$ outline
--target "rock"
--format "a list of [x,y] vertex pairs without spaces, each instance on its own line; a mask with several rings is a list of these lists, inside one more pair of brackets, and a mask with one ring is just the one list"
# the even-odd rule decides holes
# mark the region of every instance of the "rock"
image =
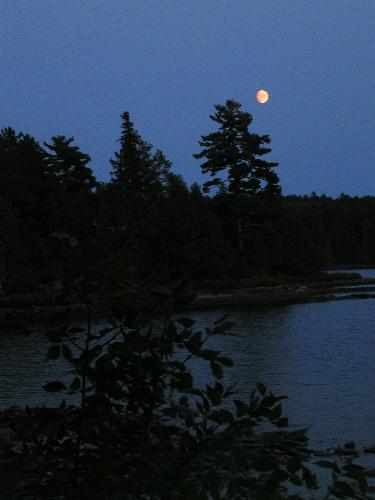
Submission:
[[313,452],[314,455],[320,457],[327,457],[336,455],[336,450],[332,449],[327,449],[329,450],[317,450]]

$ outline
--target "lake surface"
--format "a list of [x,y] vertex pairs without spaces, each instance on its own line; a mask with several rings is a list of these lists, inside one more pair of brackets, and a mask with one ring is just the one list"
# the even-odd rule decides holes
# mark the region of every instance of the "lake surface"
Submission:
[[[309,433],[313,446],[320,448],[335,446],[352,439],[361,446],[375,445],[375,299],[363,300],[352,300],[290,305],[247,310],[214,310],[189,314],[197,323],[197,327],[208,326],[226,312],[236,324],[234,330],[237,336],[216,338],[214,346],[233,358],[236,366],[226,370],[228,383],[237,382],[238,396],[246,399],[257,381],[263,382],[274,394],[289,395],[283,406],[292,426],[311,426]],[[62,398],[47,394],[41,386],[49,381],[68,377],[67,368],[63,362],[45,362],[47,343],[43,333],[36,332],[27,337],[20,334],[0,332],[0,410],[12,405],[41,404],[57,406]],[[193,364],[191,368],[198,384],[206,383],[209,372],[199,364]],[[357,270],[365,277],[375,276],[375,270]]]

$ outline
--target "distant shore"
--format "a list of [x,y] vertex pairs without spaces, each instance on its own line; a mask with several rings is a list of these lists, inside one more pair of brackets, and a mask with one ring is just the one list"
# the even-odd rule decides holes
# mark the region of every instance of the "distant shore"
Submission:
[[195,300],[186,308],[189,310],[198,310],[231,307],[244,307],[278,305],[353,299],[360,299],[375,298],[375,278],[368,278],[354,277],[346,280],[343,273],[343,279],[331,281],[311,282],[270,286],[263,286],[223,290],[216,292],[209,291],[197,293]]
[[[250,280],[219,281],[207,283],[201,289],[195,290],[195,298],[188,304],[180,309],[189,312],[198,310],[222,308],[266,306],[338,300],[375,298],[375,278],[362,278],[359,274],[339,272],[307,277],[290,278],[284,277],[278,281],[274,278],[267,279],[275,284],[254,286]],[[51,322],[82,317],[85,311],[85,304],[54,301],[40,293],[31,293],[27,294],[17,294],[0,297],[0,324],[17,324],[21,325],[39,322]]]

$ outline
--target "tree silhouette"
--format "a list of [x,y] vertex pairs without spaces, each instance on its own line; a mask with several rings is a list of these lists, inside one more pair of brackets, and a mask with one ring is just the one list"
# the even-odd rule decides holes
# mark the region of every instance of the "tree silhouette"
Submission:
[[237,225],[238,249],[243,252],[242,229],[242,219],[239,200],[240,196],[247,195],[253,195],[261,193],[274,195],[280,193],[279,179],[273,169],[279,164],[265,161],[261,157],[269,153],[271,149],[262,145],[271,143],[268,135],[259,135],[248,131],[252,121],[251,113],[241,111],[241,104],[233,100],[227,100],[225,105],[215,104],[216,113],[209,117],[220,126],[218,131],[202,136],[199,145],[203,148],[201,152],[193,155],[197,159],[206,159],[201,165],[202,173],[210,175],[212,179],[204,183],[204,191],[208,192],[212,187],[217,187],[221,191],[235,196],[237,200]]
[[152,155],[152,145],[142,139],[140,135],[135,129],[128,112],[124,112],[121,117],[122,119],[122,132],[119,140],[120,144],[120,150],[115,153],[115,159],[111,159],[112,170],[111,175],[112,182],[118,185],[122,190],[124,194],[132,198],[145,199],[151,198],[158,194],[163,190],[162,186],[165,182],[171,165],[162,152],[158,150]]
[[[212,120],[220,125],[219,130],[201,137],[200,145],[203,149],[200,153],[192,155],[197,159],[206,158],[205,162],[201,165],[203,174],[209,173],[213,179],[205,183],[204,186],[206,193],[212,186],[225,187],[227,191],[236,195],[243,194],[254,194],[262,191],[272,193],[280,193],[280,189],[278,176],[273,170],[279,164],[265,161],[259,158],[272,150],[261,145],[270,143],[269,135],[259,135],[248,131],[252,121],[251,113],[241,111],[241,104],[233,100],[227,100],[225,105],[215,104],[216,113],[209,116]],[[217,175],[221,172],[226,172],[226,179]]]
[[90,156],[81,152],[78,146],[73,146],[74,137],[67,138],[59,135],[53,136],[51,144],[43,143],[52,153],[48,153],[48,166],[55,174],[59,179],[60,183],[64,185],[67,191],[71,191],[92,190],[96,185],[96,181],[91,170],[87,165],[91,160]]

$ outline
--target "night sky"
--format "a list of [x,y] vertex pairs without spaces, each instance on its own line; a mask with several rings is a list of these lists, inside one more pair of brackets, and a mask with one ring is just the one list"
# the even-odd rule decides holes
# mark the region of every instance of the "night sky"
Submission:
[[[92,167],[99,180],[109,180],[109,159],[118,147],[116,141],[120,133],[120,113],[128,110],[142,137],[164,151],[174,165],[174,171],[183,175],[187,182],[203,181],[198,161],[191,156],[199,151],[198,138],[213,129],[208,117],[216,103],[232,98],[241,102],[244,109],[253,115],[252,131],[271,135],[273,152],[267,159],[280,162],[279,172],[283,193],[338,195],[343,192],[353,195],[375,194],[375,0],[95,0],[0,0],[0,128],[7,126],[32,134],[41,142],[57,134],[74,136],[77,144],[93,158]],[[266,88],[270,94],[270,102],[261,106],[255,99],[256,90]]]

